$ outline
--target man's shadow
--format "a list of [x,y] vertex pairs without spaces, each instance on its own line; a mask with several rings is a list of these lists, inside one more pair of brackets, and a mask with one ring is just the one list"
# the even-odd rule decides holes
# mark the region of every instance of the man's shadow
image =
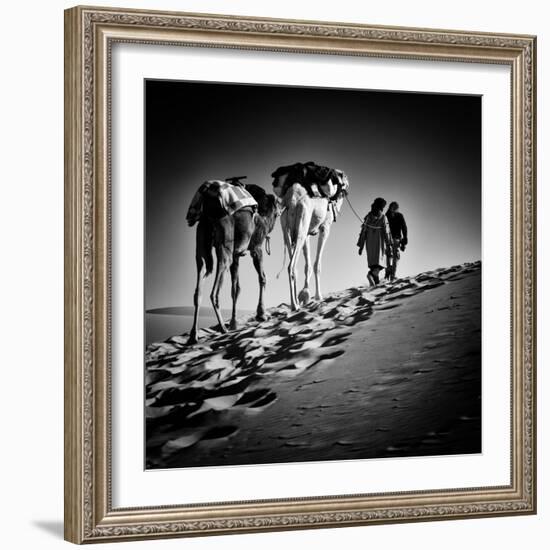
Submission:
[[55,537],[59,539],[63,539],[64,533],[64,526],[63,521],[55,520],[39,520],[33,522],[33,525]]

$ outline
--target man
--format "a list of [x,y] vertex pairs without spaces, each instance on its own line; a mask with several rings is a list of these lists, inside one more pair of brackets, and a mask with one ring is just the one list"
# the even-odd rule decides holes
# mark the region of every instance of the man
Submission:
[[388,261],[386,269],[386,279],[393,281],[396,277],[396,270],[398,261],[400,258],[400,251],[403,252],[408,244],[408,234],[407,227],[404,216],[399,211],[399,205],[396,201],[390,203],[386,214],[392,238],[392,254]]
[[360,248],[358,252],[360,256],[364,247],[366,251],[369,270],[367,276],[371,287],[380,283],[379,275],[380,271],[384,268],[383,263],[385,262],[387,267],[391,262],[392,248],[393,244],[388,222],[386,217],[383,212],[383,209],[387,203],[383,198],[379,197],[374,200],[371,206],[371,210],[364,219],[357,245]]

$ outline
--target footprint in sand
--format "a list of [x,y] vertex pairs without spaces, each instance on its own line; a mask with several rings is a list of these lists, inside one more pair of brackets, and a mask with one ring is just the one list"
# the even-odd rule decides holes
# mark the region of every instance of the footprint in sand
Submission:
[[283,445],[287,447],[306,447],[311,445],[311,442],[305,441],[285,441]]
[[423,345],[422,349],[425,350],[430,350],[437,349],[440,345],[439,343],[435,342],[427,342]]
[[301,384],[294,389],[294,391],[299,391],[304,388],[311,386],[314,386],[318,384],[321,384],[327,381],[327,379],[319,379]]
[[202,438],[201,441],[207,441],[225,439],[237,433],[239,427],[233,426],[217,426],[207,431]]
[[195,430],[190,432],[175,439],[169,441],[162,446],[161,452],[164,457],[168,456],[174,453],[179,451],[190,447],[196,444],[201,439],[205,432],[205,430]]
[[273,404],[278,398],[275,392],[270,391],[268,394],[249,405],[248,410],[253,411],[259,411],[264,409]]
[[397,385],[409,380],[409,378],[404,376],[394,375],[389,374],[381,377],[375,382],[374,382],[373,386],[378,386],[380,387]]
[[209,398],[204,400],[204,405],[216,411],[220,411],[225,410],[230,408],[242,397],[242,393],[235,394]]
[[329,336],[322,344],[321,342],[321,347],[329,347],[338,345],[344,343],[352,333],[350,332],[344,332],[342,333],[336,334]]
[[395,303],[391,303],[387,304],[385,303],[381,303],[381,305],[375,305],[374,308],[375,311],[385,311],[397,308],[401,304]]
[[247,391],[235,404],[236,407],[248,407],[254,403],[262,399],[272,391],[267,388],[258,388],[258,389]]
[[[370,289],[363,286],[334,293],[321,302],[309,304],[299,312],[291,312],[285,304],[269,310],[269,320],[258,324],[253,318],[241,319],[241,329],[221,335],[215,328],[201,330],[202,341],[194,345],[186,345],[187,335],[174,336],[165,342],[148,345],[146,352],[146,414],[148,435],[154,431],[155,438],[148,438],[148,448],[153,448],[163,456],[200,444],[222,441],[236,433],[236,426],[218,425],[230,410],[240,414],[259,412],[277,402],[278,396],[270,387],[271,376],[295,376],[333,361],[345,353],[344,344],[351,335],[354,325],[367,321],[378,311],[387,311],[400,306],[407,298],[463,277],[481,268],[479,263],[429,271],[416,277],[408,277]],[[442,363],[436,360],[429,365],[420,361],[429,349],[435,349],[440,341],[454,335],[442,332],[434,335],[434,340],[417,353],[419,360],[406,365],[392,376],[377,381],[373,388],[381,399],[392,386],[409,380],[406,375],[427,375]],[[459,383],[470,382],[473,376],[466,370]],[[159,456],[148,457],[149,464],[158,463]],[[361,393],[360,389],[352,387],[343,393]],[[461,420],[466,423],[470,418],[464,415]],[[456,301],[459,295],[452,295],[450,299]],[[321,383],[321,378],[307,384]],[[440,303],[440,308],[450,307]],[[403,450],[399,445],[395,452]]]
[[192,430],[188,430],[182,435],[165,443],[161,449],[162,456],[166,457],[178,452],[189,448],[199,443],[204,444],[218,443],[229,438],[238,432],[237,426],[217,426],[209,429],[203,428]]

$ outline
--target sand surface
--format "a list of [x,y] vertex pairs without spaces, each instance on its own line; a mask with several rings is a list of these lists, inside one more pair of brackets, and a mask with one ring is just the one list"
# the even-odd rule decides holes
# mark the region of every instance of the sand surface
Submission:
[[477,453],[481,452],[481,264],[477,262],[428,272],[375,287],[358,287],[331,294],[320,303],[312,303],[293,314],[285,304],[269,310],[270,320],[260,323],[248,318],[237,331],[222,335],[211,329],[203,330],[201,343],[187,347],[185,334],[146,348],[146,463],[148,468],[223,465]]

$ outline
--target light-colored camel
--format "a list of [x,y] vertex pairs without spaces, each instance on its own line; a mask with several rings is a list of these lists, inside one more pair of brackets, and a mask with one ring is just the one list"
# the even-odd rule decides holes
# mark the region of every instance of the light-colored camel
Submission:
[[274,227],[278,213],[278,205],[275,197],[257,185],[246,185],[245,189],[252,195],[258,204],[258,208],[256,212],[249,208],[243,208],[230,215],[223,210],[218,199],[207,194],[203,196],[202,212],[196,229],[196,257],[197,279],[194,297],[194,314],[193,325],[187,342],[192,344],[197,342],[198,324],[204,279],[213,271],[214,264],[213,249],[217,258],[216,272],[210,298],[221,332],[227,332],[219,304],[219,296],[226,270],[230,270],[232,285],[232,317],[230,323],[231,330],[237,328],[236,314],[238,297],[240,293],[239,274],[239,259],[249,250],[252,257],[253,263],[258,275],[259,285],[259,298],[256,319],[265,321],[264,295],[266,280],[263,264],[263,245]]
[[[315,278],[315,300],[322,300],[321,281],[321,268],[323,251],[329,235],[332,224],[341,208],[345,193],[349,186],[348,179],[342,171],[336,170],[339,181],[338,186],[331,182],[319,186],[325,196],[311,197],[304,186],[298,183],[286,182],[286,173],[274,179],[273,186],[275,194],[280,198],[282,205],[281,223],[283,235],[290,259],[288,269],[290,292],[290,306],[292,310],[300,309],[300,304],[307,304],[311,298],[309,286],[310,279],[313,271]],[[303,289],[297,294],[297,267],[300,251],[303,251],[305,263],[305,279]],[[315,260],[312,270],[310,247],[310,236],[318,234],[317,249]]]

